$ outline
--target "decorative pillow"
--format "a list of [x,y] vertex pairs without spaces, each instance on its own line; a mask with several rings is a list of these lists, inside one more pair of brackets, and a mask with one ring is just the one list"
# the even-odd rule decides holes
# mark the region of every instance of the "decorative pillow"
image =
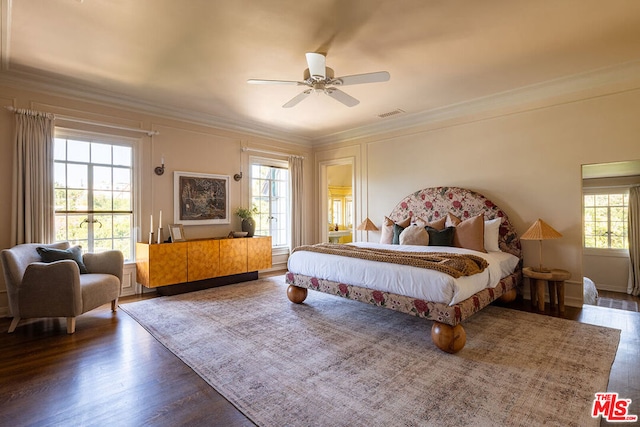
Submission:
[[446,224],[455,226],[455,232],[453,242],[453,246],[474,250],[482,252],[486,252],[484,245],[484,218],[483,213],[463,221],[454,215],[450,213],[447,216]]
[[500,216],[492,220],[484,221],[484,249],[488,252],[500,252],[499,243],[499,231],[502,219]]
[[437,230],[431,227],[425,227],[426,230],[429,236],[429,246],[453,246],[453,240],[455,231],[455,227],[447,227],[442,230]]
[[436,221],[430,222],[425,221],[421,218],[417,218],[414,222],[414,224],[415,224],[422,227],[430,227],[440,231],[444,229],[445,227],[446,217],[443,217]]
[[36,250],[41,257],[43,262],[47,263],[51,263],[51,262],[69,259],[75,261],[79,268],[81,274],[86,274],[88,271],[82,259],[82,247],[78,245],[79,246],[73,246],[65,250],[57,249],[46,247],[37,247]]
[[400,233],[399,238],[399,244],[404,245],[412,245],[429,246],[429,235],[425,227],[418,226],[414,224],[407,227]]
[[[394,221],[389,218],[385,216],[382,227],[380,243],[387,244],[394,244],[394,237],[399,237],[399,235],[405,227],[406,228],[410,223],[411,219],[409,217],[397,223],[399,227],[403,227],[398,232],[397,236],[394,236]],[[395,244],[399,244],[399,240],[397,238]]]
[[409,223],[405,226],[395,223],[393,226],[393,235],[392,244],[396,245],[400,244],[399,239],[400,234],[404,231],[404,229],[410,225]]

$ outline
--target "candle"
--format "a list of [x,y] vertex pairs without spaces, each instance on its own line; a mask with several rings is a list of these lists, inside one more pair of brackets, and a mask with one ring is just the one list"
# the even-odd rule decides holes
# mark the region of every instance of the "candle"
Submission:
[[162,228],[162,210],[160,210],[159,217],[159,228]]
[[153,232],[153,216],[151,213],[150,218],[150,232]]
[[161,159],[161,163],[164,167],[165,160],[164,155],[162,155]]

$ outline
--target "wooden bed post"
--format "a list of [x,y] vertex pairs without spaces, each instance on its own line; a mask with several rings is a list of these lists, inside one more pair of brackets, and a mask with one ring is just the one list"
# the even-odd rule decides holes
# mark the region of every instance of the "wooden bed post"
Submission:
[[307,288],[298,287],[290,284],[287,290],[287,295],[290,301],[297,304],[300,304],[306,299],[308,291]]
[[438,322],[434,322],[431,333],[432,340],[437,347],[442,350],[451,354],[456,353],[464,347],[466,343],[466,333],[461,324],[453,326]]
[[515,301],[517,297],[517,292],[515,288],[511,289],[499,297],[498,300],[503,303],[507,303]]

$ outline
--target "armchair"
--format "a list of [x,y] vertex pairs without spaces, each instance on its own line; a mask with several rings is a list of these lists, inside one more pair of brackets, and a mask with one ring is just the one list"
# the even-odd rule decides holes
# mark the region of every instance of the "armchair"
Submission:
[[21,244],[0,252],[8,296],[9,308],[13,317],[8,332],[13,333],[21,318],[67,317],[67,334],[75,333],[75,323],[76,317],[110,301],[112,311],[116,312],[123,274],[123,254],[116,250],[83,254],[82,259],[88,274],[80,274],[78,263],[72,259],[68,259],[47,263],[43,261],[36,248],[67,249],[71,246],[66,242],[50,244]]

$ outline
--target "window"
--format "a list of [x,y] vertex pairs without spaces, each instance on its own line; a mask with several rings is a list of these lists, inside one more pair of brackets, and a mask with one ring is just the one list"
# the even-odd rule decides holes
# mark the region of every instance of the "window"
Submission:
[[628,225],[627,221],[628,211],[628,192],[624,192],[617,190],[621,192],[584,194],[584,248],[610,249],[628,249]]
[[256,225],[256,235],[272,236],[272,246],[288,246],[289,242],[289,172],[287,163],[265,159],[252,159],[251,168],[251,185],[250,189],[251,205],[257,208],[259,212],[255,215]]
[[342,205],[342,200],[338,199],[333,199],[332,202],[332,217],[331,224],[340,225],[338,224],[343,224]]
[[104,139],[77,135],[67,137],[57,133],[54,142],[55,241],[68,241],[82,246],[85,252],[97,252],[113,249],[122,250],[125,260],[133,259],[133,148],[132,143],[121,142],[117,143],[111,142],[106,136]]

